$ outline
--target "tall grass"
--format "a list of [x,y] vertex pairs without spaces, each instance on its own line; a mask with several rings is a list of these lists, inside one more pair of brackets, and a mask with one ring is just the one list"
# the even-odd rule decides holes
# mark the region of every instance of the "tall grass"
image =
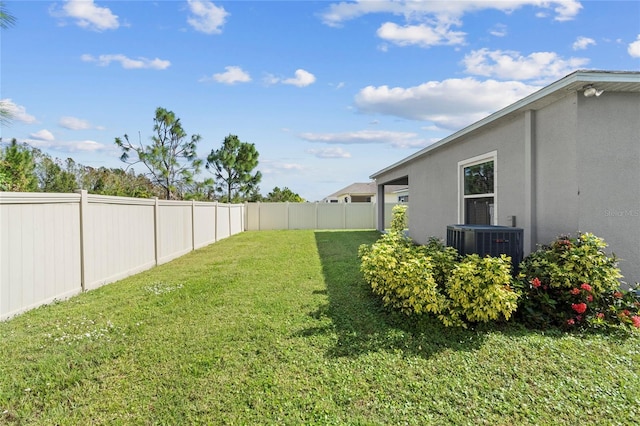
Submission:
[[370,231],[266,231],[240,234],[148,271],[69,300],[32,311],[0,324],[0,423],[25,425],[60,424],[429,424],[634,424],[640,414],[640,338],[633,335],[535,333],[516,326],[487,327],[470,330],[443,328],[436,319],[410,318],[384,309],[360,278],[357,246],[374,241],[379,235]]

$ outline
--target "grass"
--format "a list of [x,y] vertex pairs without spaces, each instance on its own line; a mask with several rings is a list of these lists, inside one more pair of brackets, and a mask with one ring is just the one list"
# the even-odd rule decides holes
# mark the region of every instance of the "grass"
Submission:
[[0,324],[0,424],[34,425],[119,424],[437,424],[635,424],[640,413],[640,337],[632,334],[570,334],[533,332],[514,325],[487,326],[469,330],[443,328],[437,320],[410,318],[384,309],[362,281],[356,252],[360,243],[372,243],[379,235],[369,231],[265,231],[240,234],[148,271],[63,302],[34,310]]

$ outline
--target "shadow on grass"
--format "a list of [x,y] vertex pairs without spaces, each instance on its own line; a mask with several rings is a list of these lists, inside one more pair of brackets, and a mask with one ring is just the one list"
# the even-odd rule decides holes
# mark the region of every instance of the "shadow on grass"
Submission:
[[[528,329],[517,323],[497,323],[479,324],[466,329],[455,327],[446,327],[436,318],[430,315],[418,316],[408,316],[383,306],[379,298],[373,294],[368,284],[363,280],[358,255],[358,247],[362,244],[373,244],[381,235],[375,231],[316,231],[315,237],[327,290],[329,303],[308,314],[318,320],[328,316],[332,325],[304,330],[298,335],[307,336],[329,333],[337,333],[337,342],[327,355],[334,357],[348,357],[376,351],[401,351],[407,355],[427,357],[444,350],[471,351],[481,347],[489,333],[499,333],[516,339],[538,334],[560,338],[568,334],[554,329],[544,331]],[[578,332],[585,336],[591,334],[608,335],[617,339],[629,338],[629,333],[612,330],[602,329]]]
[[327,288],[328,304],[309,314],[318,320],[324,317],[331,318],[331,326],[306,329],[298,335],[307,336],[326,333],[336,333],[338,338],[334,347],[330,349],[328,355],[334,357],[357,356],[363,353],[378,351],[401,351],[405,354],[429,357],[433,354],[446,349],[467,351],[476,349],[482,345],[485,333],[457,328],[446,328],[436,319],[428,316],[412,317],[385,308],[364,281],[360,269],[360,261],[357,256],[358,248],[361,244],[371,244],[378,239],[379,235],[376,231],[317,231],[315,235],[317,247]]

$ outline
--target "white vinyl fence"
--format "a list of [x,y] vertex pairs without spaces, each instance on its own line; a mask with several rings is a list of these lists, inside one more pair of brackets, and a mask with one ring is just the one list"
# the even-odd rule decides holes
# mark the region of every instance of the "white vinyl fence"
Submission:
[[[313,229],[376,229],[376,203],[246,203],[246,230]],[[392,209],[397,203],[385,203],[385,228],[389,228],[392,217]]]
[[82,191],[76,194],[18,193],[0,192],[0,320],[57,299],[64,299],[85,290],[90,290],[169,261],[196,249],[243,231],[245,227],[245,205],[240,205],[186,201],[170,201],[91,195]]

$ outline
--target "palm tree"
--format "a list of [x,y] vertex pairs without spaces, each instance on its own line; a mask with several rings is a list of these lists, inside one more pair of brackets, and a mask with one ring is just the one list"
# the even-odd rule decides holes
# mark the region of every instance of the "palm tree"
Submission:
[[14,25],[16,21],[16,18],[7,11],[6,7],[5,2],[0,1],[0,28],[5,29],[6,29]]
[[[0,1],[0,29],[6,29],[14,25],[17,19],[7,11],[6,6],[4,2]],[[11,117],[11,113],[9,109],[5,106],[3,102],[0,102],[0,124],[9,124]]]

